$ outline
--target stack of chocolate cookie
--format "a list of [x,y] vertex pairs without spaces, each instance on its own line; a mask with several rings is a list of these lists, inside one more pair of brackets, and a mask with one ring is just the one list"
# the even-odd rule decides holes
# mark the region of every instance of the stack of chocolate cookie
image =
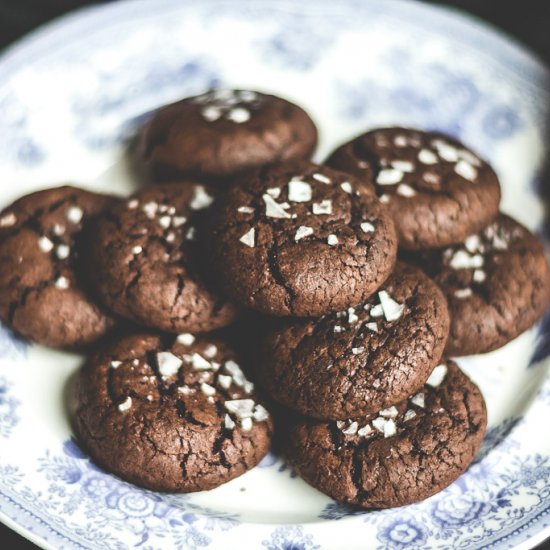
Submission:
[[517,221],[499,212],[500,188],[497,176],[491,167],[474,153],[455,140],[438,133],[392,128],[371,131],[338,148],[328,159],[327,164],[346,171],[372,183],[380,201],[387,205],[395,222],[403,258],[420,266],[437,282],[448,300],[451,319],[451,329],[446,354],[457,356],[488,352],[499,348],[529,328],[544,313],[550,298],[550,280],[548,264],[541,242]]
[[170,182],[147,186],[126,199],[102,195],[67,186],[44,190],[21,198],[0,214],[0,319],[20,335],[37,343],[61,349],[81,350],[90,354],[71,389],[71,421],[82,445],[99,465],[129,481],[154,490],[186,492],[213,488],[253,468],[269,450],[274,423],[242,366],[242,362],[223,329],[237,320],[240,310],[223,296],[207,275],[203,260],[208,258],[203,231],[206,213],[229,178],[259,166],[309,157],[317,143],[317,128],[300,107],[276,97],[249,91],[218,90],[160,109],[140,131],[131,149],[142,179]]
[[[337,149],[324,166],[308,161],[318,141],[315,125],[301,108],[277,97],[246,90],[217,90],[161,108],[148,119],[131,145],[134,166],[147,185],[127,199],[105,196],[66,186],[25,196],[0,213],[0,319],[24,337],[60,349],[82,349],[90,354],[71,391],[71,420],[80,442],[98,464],[126,480],[154,490],[186,492],[212,488],[253,468],[269,450],[275,425],[287,460],[305,480],[337,500],[365,507],[391,507],[423,499],[451,483],[471,463],[485,432],[486,412],[482,394],[449,357],[494,350],[536,322],[550,300],[550,274],[541,243],[522,226],[498,212],[501,191],[494,171],[471,151],[446,136],[399,128],[374,130]],[[253,310],[258,331],[251,331],[248,311]]]

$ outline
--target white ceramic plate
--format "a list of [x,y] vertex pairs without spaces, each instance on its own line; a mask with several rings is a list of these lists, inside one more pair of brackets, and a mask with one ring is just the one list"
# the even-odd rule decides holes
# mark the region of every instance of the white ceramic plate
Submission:
[[[537,192],[542,173],[546,117],[550,114],[549,75],[538,61],[494,31],[459,15],[413,2],[374,0],[295,2],[266,0],[142,0],[116,3],[79,12],[41,30],[12,49],[0,61],[0,207],[26,192],[69,179],[92,189],[126,193],[133,187],[122,161],[123,143],[145,113],[164,103],[218,84],[274,91],[304,105],[318,122],[322,136],[318,159],[322,159],[336,144],[371,126],[399,123],[451,132],[488,157],[498,171],[504,188],[503,208],[535,231],[542,224],[543,207]],[[269,455],[258,468],[214,491],[186,496],[166,496],[137,489],[95,468],[73,443],[62,403],[64,384],[83,358],[21,343],[5,330],[0,331],[0,519],[45,548],[143,549],[164,548],[369,549],[529,547],[550,534],[550,432],[546,423],[550,413],[550,321],[545,322],[495,353],[459,361],[481,387],[487,399],[491,427],[482,452],[467,473],[445,491],[423,502],[397,510],[360,512],[339,505],[296,478],[280,459]]]

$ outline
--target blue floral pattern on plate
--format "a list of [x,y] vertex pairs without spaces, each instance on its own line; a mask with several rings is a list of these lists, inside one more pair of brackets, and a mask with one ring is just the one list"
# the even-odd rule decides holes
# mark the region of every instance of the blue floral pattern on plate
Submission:
[[0,376],[0,438],[6,438],[10,436],[19,419],[17,415],[17,410],[20,403],[14,396],[9,393],[12,385],[5,377]]
[[262,541],[262,545],[268,550],[315,550],[321,548],[320,546],[314,543],[312,534],[305,534],[302,526],[286,526],[282,527],[276,528],[271,535],[270,539]]
[[10,330],[0,325],[0,358],[13,359],[25,354],[27,347],[27,343],[17,336]]

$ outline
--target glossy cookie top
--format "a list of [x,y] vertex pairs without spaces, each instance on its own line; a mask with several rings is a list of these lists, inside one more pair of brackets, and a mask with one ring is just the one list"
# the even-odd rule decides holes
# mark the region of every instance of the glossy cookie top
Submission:
[[440,247],[459,242],[489,224],[497,216],[500,199],[500,187],[497,176],[491,167],[474,153],[456,140],[443,134],[402,128],[384,128],[368,132],[341,146],[328,159],[327,164],[350,173],[375,186],[376,192],[382,202],[386,204],[394,216],[400,247],[412,250]]
[[247,90],[218,89],[198,96],[187,98],[162,108],[155,112],[138,134],[134,152],[136,159],[154,179],[171,179],[187,176],[215,179],[223,179],[263,165],[309,157],[317,144],[317,130],[312,120],[303,109],[290,102],[275,96]]
[[137,334],[124,338],[92,358],[78,374],[70,399],[71,418],[79,439],[96,462],[107,470],[133,483],[153,490],[187,492],[210,489],[239,475],[257,464],[269,449],[272,427],[269,413],[258,401],[252,384],[243,373],[231,348],[222,340],[185,333],[178,336],[164,337],[147,334]]
[[508,216],[501,214],[497,220],[478,233],[470,235],[460,244],[435,251],[425,252],[416,257],[415,261],[433,277],[447,296],[452,322],[447,348],[447,354],[459,356],[491,351],[500,347],[523,332],[539,319],[547,307],[550,300],[550,270],[543,246],[537,238],[524,227]]
[[293,419],[288,429],[286,455],[293,468],[309,483],[339,501],[367,508],[387,508],[409,504],[433,495],[452,483],[471,463],[484,437],[487,421],[484,399],[477,386],[451,361],[446,361],[436,367],[423,388],[399,403],[379,411],[374,415],[334,422],[317,421],[303,417]]
[[213,268],[225,292],[238,303],[270,315],[317,316],[355,305],[370,296],[388,277],[394,265],[397,244],[393,223],[385,207],[356,179],[346,174],[305,161],[297,161],[258,170],[239,181],[224,194],[209,214],[208,232],[213,259]]
[[98,219],[88,237],[90,252],[89,264],[95,286],[99,295],[108,307],[122,316],[143,325],[173,333],[184,331],[206,332],[229,324],[237,314],[236,308],[226,300],[207,282],[200,265],[200,258],[203,251],[199,228],[203,215],[214,200],[215,190],[192,181],[146,187]]
[[83,228],[94,218],[118,201],[113,197],[85,191],[71,186],[64,186],[39,191],[20,198],[0,214],[0,317],[2,321],[26,338],[45,345],[58,348],[77,348],[89,345],[105,335],[115,322],[110,315],[93,300],[82,277],[81,262],[87,252],[80,242]]
[[341,312],[310,320],[290,320],[271,329],[263,343],[261,357],[258,363],[260,381],[277,401],[306,415],[322,419],[342,419],[371,414],[404,398],[422,386],[441,357],[448,335],[450,322],[445,298],[436,285],[417,268],[398,263],[392,275],[369,300]]

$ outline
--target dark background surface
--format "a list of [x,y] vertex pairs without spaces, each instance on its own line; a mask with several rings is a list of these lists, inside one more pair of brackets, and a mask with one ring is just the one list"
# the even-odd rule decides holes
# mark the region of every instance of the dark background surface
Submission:
[[[528,46],[550,66],[550,4],[543,0],[509,0],[444,0],[430,2],[456,7],[474,14],[506,31]],[[0,0],[0,49],[9,44],[22,35],[49,20],[70,10],[93,3],[109,3],[81,0]],[[36,549],[36,547],[0,524],[0,550],[25,550]]]

